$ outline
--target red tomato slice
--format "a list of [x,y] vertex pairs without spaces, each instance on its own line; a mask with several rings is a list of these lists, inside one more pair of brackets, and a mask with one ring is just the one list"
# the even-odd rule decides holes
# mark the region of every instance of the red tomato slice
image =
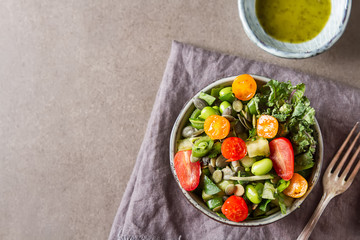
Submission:
[[200,163],[199,161],[194,163],[190,161],[191,153],[192,153],[191,149],[186,151],[180,151],[176,153],[174,160],[174,164],[175,170],[181,186],[187,191],[191,191],[196,189],[199,184],[200,178],[201,168]]
[[235,222],[239,222],[244,220],[247,218],[248,214],[248,207],[245,201],[242,197],[237,197],[239,196],[232,195],[226,200],[221,209],[223,214],[230,220]]
[[236,137],[232,137],[225,139],[224,142],[223,141],[221,148],[222,155],[226,158],[228,162],[231,161],[236,161],[243,158],[247,153],[246,143],[240,138]]
[[273,140],[269,143],[270,149],[270,153],[271,153],[269,158],[272,160],[274,169],[279,176],[286,181],[291,179],[294,173],[294,152],[291,143],[287,138],[281,137]]

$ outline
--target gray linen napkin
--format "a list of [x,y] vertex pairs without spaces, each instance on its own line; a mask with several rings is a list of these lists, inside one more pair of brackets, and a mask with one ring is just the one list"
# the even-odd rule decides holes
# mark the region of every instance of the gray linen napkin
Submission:
[[[174,179],[169,167],[169,139],[172,128],[177,116],[185,103],[198,91],[212,82],[221,78],[246,73],[261,75],[282,81],[292,80],[293,85],[302,82],[306,84],[306,93],[316,111],[316,115],[322,130],[324,141],[324,160],[323,171],[355,122],[360,120],[360,90],[315,76],[311,76],[273,65],[249,60],[240,57],[224,55],[174,41],[160,88],[159,88],[143,142],[137,158],[136,163],[113,224],[109,239],[242,239],[295,239],[300,233],[315,209],[322,195],[322,185],[320,181],[298,210],[276,223],[261,227],[233,227],[221,224],[207,217],[191,206],[182,194]],[[359,239],[360,233],[360,176],[358,176],[348,191],[332,200],[324,212],[312,234],[310,239]]]

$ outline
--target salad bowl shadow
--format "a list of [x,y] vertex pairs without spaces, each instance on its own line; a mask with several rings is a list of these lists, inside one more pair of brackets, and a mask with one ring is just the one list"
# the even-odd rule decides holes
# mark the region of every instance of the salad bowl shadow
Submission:
[[[195,208],[210,218],[219,222],[233,226],[242,226],[251,227],[267,225],[283,218],[295,211],[304,201],[310,193],[318,181],[320,176],[323,159],[323,141],[320,127],[316,119],[314,127],[315,137],[318,143],[315,155],[315,164],[312,172],[308,180],[308,190],[304,196],[295,200],[291,206],[287,208],[286,215],[279,212],[273,214],[265,218],[250,220],[247,219],[241,222],[234,222],[219,216],[214,212],[207,208],[201,197],[192,192],[188,192],[181,187],[174,165],[174,159],[177,149],[177,143],[181,136],[181,131],[186,125],[188,119],[195,108],[195,107],[191,98],[184,106],[176,120],[173,127],[170,138],[170,168],[175,179],[184,196],[190,203]],[[220,86],[226,87],[231,85],[236,76],[221,79],[212,83],[197,93],[193,98],[198,97],[201,92],[209,93],[212,88]],[[272,79],[255,75],[251,75],[256,81],[258,86],[266,85],[265,84]]]

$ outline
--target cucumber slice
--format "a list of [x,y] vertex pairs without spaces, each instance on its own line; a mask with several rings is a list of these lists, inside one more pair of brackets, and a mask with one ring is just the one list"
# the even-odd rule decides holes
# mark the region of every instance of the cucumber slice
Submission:
[[224,193],[226,188],[226,187],[231,184],[234,184],[234,181],[230,180],[222,180],[221,182],[216,185],[219,187]]
[[191,126],[197,129],[203,129],[204,127],[204,122],[206,121],[199,119],[197,119],[189,118],[189,120],[191,124]]
[[212,199],[211,199],[206,202],[207,206],[212,210],[222,205],[223,203],[223,199],[221,197],[217,197]]
[[199,98],[207,102],[209,105],[210,106],[213,104],[216,99],[216,98],[208,94],[201,92],[199,96]]
[[178,140],[178,151],[189,150],[193,149],[192,148],[192,144],[193,145],[190,139],[191,138],[185,138],[187,139]]
[[252,141],[247,141],[246,143],[248,155],[250,157],[263,156],[267,157],[270,155],[270,151],[269,144],[267,140],[263,138],[257,138],[256,140]]
[[252,166],[256,161],[257,160],[248,156],[243,157],[245,158],[240,159],[240,161],[243,166],[243,167],[248,168],[252,167]]

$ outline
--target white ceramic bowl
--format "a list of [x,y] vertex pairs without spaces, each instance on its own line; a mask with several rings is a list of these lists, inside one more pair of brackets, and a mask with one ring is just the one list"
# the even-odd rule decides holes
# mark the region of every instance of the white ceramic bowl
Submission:
[[302,43],[287,43],[279,41],[273,38],[266,33],[261,26],[256,15],[255,6],[255,0],[250,1],[248,0],[238,0],[239,13],[242,24],[247,35],[257,46],[270,53],[276,56],[286,58],[306,58],[314,56],[323,52],[332,46],[340,37],[345,30],[350,14],[352,0],[331,0],[331,13],[328,21],[322,31],[313,39]]
[[[314,127],[316,134],[316,139],[318,143],[315,156],[315,164],[311,175],[308,182],[309,185],[307,193],[302,197],[294,201],[291,207],[288,208],[286,214],[284,215],[278,212],[266,218],[254,220],[246,220],[242,222],[234,222],[220,217],[212,211],[208,209],[206,205],[200,197],[193,193],[187,191],[182,188],[175,171],[174,164],[174,158],[177,148],[177,142],[181,137],[181,132],[195,108],[191,98],[185,105],[177,118],[172,130],[170,140],[170,164],[171,170],[177,183],[185,197],[194,207],[204,214],[213,219],[222,223],[234,226],[260,226],[272,223],[281,219],[297,209],[312,190],[319,178],[323,159],[323,142],[320,128],[317,121]],[[195,99],[202,92],[209,93],[213,87],[221,86],[231,86],[232,83],[236,76],[233,76],[219,80],[209,85],[197,93],[194,97]],[[259,86],[266,84],[271,79],[264,77],[252,75]]]

